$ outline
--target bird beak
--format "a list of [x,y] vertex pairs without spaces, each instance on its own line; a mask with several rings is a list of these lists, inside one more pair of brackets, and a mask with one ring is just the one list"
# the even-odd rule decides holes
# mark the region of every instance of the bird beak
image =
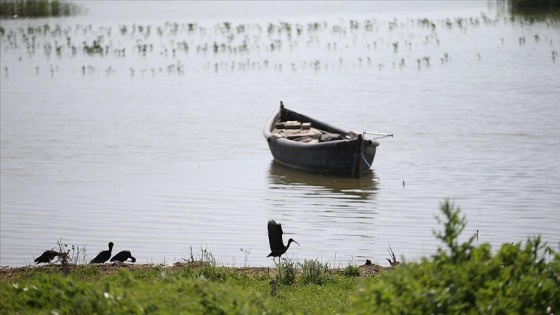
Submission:
[[300,246],[298,242],[294,240],[292,241],[294,242],[299,246]]

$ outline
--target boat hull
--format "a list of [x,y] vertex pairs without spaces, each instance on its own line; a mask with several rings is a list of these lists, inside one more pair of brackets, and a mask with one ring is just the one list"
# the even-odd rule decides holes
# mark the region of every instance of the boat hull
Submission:
[[[296,169],[320,173],[330,173],[354,176],[358,176],[371,168],[379,143],[376,141],[363,139],[362,135],[357,135],[301,114],[286,109],[282,107],[274,112],[265,126],[263,133],[268,143],[272,155],[277,162]],[[279,121],[298,121],[304,123],[309,123],[316,128],[341,135],[350,135],[341,140],[337,140],[315,143],[304,143],[280,137],[272,132]]]

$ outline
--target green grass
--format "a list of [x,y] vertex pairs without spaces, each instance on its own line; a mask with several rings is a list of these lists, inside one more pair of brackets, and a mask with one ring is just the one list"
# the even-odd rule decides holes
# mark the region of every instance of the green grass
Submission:
[[191,314],[255,314],[264,312],[270,314],[301,313],[333,313],[349,306],[349,296],[359,282],[358,278],[333,277],[332,281],[324,285],[307,285],[297,282],[289,286],[279,286],[277,297],[271,296],[269,279],[267,274],[252,275],[226,268],[208,266],[192,268],[188,266],[180,269],[162,268],[154,268],[130,271],[123,268],[117,273],[101,273],[96,266],[79,266],[67,277],[52,268],[48,271],[30,271],[19,279],[0,282],[0,296],[2,301],[0,314],[39,314],[43,313],[74,314],[109,314],[181,313],[187,312]]
[[239,269],[220,267],[210,263],[193,263],[172,267],[153,266],[144,268],[138,266],[78,265],[66,270],[59,266],[29,267],[10,272],[3,271],[0,283],[0,314],[244,314],[559,314],[560,308],[560,256],[538,238],[529,239],[525,244],[505,244],[497,251],[492,251],[489,244],[473,245],[474,236],[463,242],[457,241],[466,225],[466,217],[461,215],[459,208],[447,201],[441,205],[442,216],[437,218],[444,230],[433,233],[443,244],[432,257],[409,263],[404,262],[377,277],[357,277],[361,269],[350,265],[343,270],[328,270],[328,266],[316,260],[305,260],[298,268],[292,260],[282,261],[272,271],[261,268]]

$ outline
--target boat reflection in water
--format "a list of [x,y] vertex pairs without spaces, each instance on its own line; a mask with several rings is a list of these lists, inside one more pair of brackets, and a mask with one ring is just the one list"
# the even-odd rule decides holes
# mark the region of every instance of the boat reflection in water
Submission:
[[343,199],[367,200],[376,195],[378,188],[378,180],[373,171],[369,170],[362,174],[360,178],[331,175],[318,175],[314,173],[297,170],[287,167],[273,160],[270,165],[269,173],[270,189],[277,189],[292,190],[296,187],[299,192],[304,191],[305,195],[329,195],[334,198]]

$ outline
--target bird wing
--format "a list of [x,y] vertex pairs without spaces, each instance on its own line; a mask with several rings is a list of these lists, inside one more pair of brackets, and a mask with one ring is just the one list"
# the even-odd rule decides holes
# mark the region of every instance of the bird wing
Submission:
[[123,252],[122,251],[113,256],[110,260],[112,262],[116,260],[118,261],[122,261]]
[[132,257],[130,251],[125,250],[118,253],[110,259],[111,262],[116,261],[118,261],[123,262]]
[[281,224],[276,223],[273,219],[268,222],[268,234],[270,247],[271,251],[283,249],[284,247],[282,237],[283,233],[282,229]]

